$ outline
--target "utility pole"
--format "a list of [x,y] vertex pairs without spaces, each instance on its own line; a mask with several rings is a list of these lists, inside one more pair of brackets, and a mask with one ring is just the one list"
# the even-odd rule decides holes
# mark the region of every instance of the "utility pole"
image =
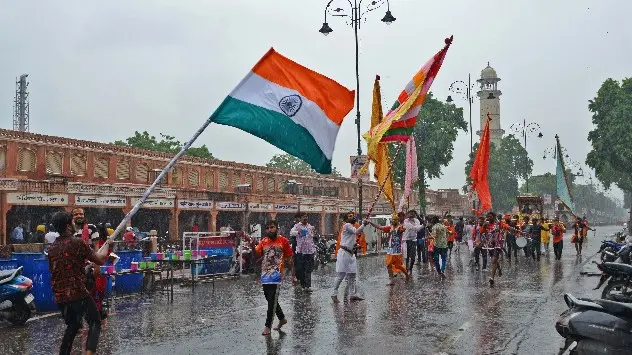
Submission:
[[29,84],[26,79],[28,76],[28,74],[22,74],[16,81],[16,89],[14,101],[13,129],[22,132],[29,132],[29,94],[27,89]]

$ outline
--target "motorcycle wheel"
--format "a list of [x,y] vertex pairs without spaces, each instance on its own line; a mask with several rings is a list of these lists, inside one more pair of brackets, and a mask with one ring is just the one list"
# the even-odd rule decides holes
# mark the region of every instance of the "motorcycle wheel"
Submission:
[[31,311],[30,307],[26,304],[22,302],[14,305],[13,310],[13,314],[9,321],[14,325],[24,325],[31,316]]
[[604,288],[601,298],[604,299],[618,302],[627,303],[632,303],[632,289],[629,281],[624,279],[610,281]]

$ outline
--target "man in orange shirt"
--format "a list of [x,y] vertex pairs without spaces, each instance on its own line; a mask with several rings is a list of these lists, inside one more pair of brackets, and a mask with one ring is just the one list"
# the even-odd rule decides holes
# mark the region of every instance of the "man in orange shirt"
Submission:
[[566,230],[564,224],[560,222],[557,216],[554,220],[553,226],[551,228],[551,233],[553,236],[553,246],[555,258],[557,260],[561,260],[562,251],[563,247],[563,236]]
[[283,268],[286,262],[291,271],[293,283],[296,284],[292,259],[292,248],[290,242],[284,237],[278,234],[278,223],[274,220],[266,222],[265,235],[255,249],[256,253],[263,256],[261,276],[260,280],[262,284],[265,297],[268,303],[265,327],[262,335],[266,336],[270,336],[270,329],[275,313],[279,321],[278,325],[273,329],[280,330],[287,321],[281,308],[278,302],[278,297],[282,280]]

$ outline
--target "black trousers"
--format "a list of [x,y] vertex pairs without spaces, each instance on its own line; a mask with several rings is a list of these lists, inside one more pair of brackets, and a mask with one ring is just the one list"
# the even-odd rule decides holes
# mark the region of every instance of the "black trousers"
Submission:
[[487,250],[482,248],[483,247],[477,247],[479,248],[474,248],[474,254],[476,265],[479,266],[480,264],[480,257],[482,254],[483,264],[483,269],[486,269],[487,265]]
[[415,263],[415,258],[417,251],[417,241],[415,240],[406,240],[407,253],[406,260],[406,267],[409,272],[411,271]]
[[[279,306],[278,301],[277,288],[280,292],[280,284],[263,284],[263,292],[268,304],[267,312],[266,316],[265,327],[270,328],[272,325],[274,314],[275,311],[278,319],[281,320],[285,319],[283,312],[280,305]],[[275,307],[275,302],[276,304],[276,310]]]
[[82,300],[69,303],[57,304],[61,311],[61,315],[64,320],[66,327],[59,353],[62,355],[71,354],[72,346],[75,338],[78,332],[82,327],[84,316],[87,321],[89,328],[86,345],[86,351],[96,352],[101,329],[101,317],[96,305],[92,297],[88,297]]
[[511,254],[513,249],[514,256],[517,260],[518,247],[516,243],[516,237],[514,236],[508,236],[506,240],[507,247],[508,251],[508,258],[511,259]]
[[540,240],[537,240],[533,239],[531,245],[530,252],[533,259],[536,260],[534,259],[540,260],[540,254],[541,244]]
[[561,241],[557,243],[553,243],[554,254],[556,259],[557,260],[561,260],[562,253],[563,247],[563,241]]
[[311,287],[311,274],[313,270],[314,262],[314,254],[295,254],[295,265],[296,275],[297,279],[302,287],[305,288]]

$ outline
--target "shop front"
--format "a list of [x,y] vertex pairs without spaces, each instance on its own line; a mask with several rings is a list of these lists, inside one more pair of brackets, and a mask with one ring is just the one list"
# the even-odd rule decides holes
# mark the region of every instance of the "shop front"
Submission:
[[112,228],[116,228],[123,219],[125,215],[123,210],[127,205],[127,198],[123,196],[103,196],[81,195],[76,195],[74,206],[83,208],[85,217],[88,222],[93,224],[104,223],[111,223]]
[[180,237],[185,232],[207,232],[211,230],[211,213],[213,206],[213,201],[207,200],[201,200],[179,199],[176,203],[178,210],[178,232]]
[[7,238],[6,242],[10,244],[12,233],[19,225],[22,229],[22,233],[26,242],[35,242],[34,237],[37,226],[40,225],[48,226],[54,213],[65,210],[65,208],[68,204],[68,194],[62,194],[30,193],[26,192],[11,192],[6,194],[7,207],[6,220],[6,229],[5,234]]
[[[176,231],[176,228],[170,228],[173,223],[173,213],[175,204],[173,199],[149,199],[137,213],[132,218],[131,225],[137,228],[142,232],[148,232],[152,230],[157,230],[158,236],[164,236]],[[134,205],[138,202],[139,198],[132,198],[130,205]],[[176,240],[178,236],[169,236],[169,240]]]

